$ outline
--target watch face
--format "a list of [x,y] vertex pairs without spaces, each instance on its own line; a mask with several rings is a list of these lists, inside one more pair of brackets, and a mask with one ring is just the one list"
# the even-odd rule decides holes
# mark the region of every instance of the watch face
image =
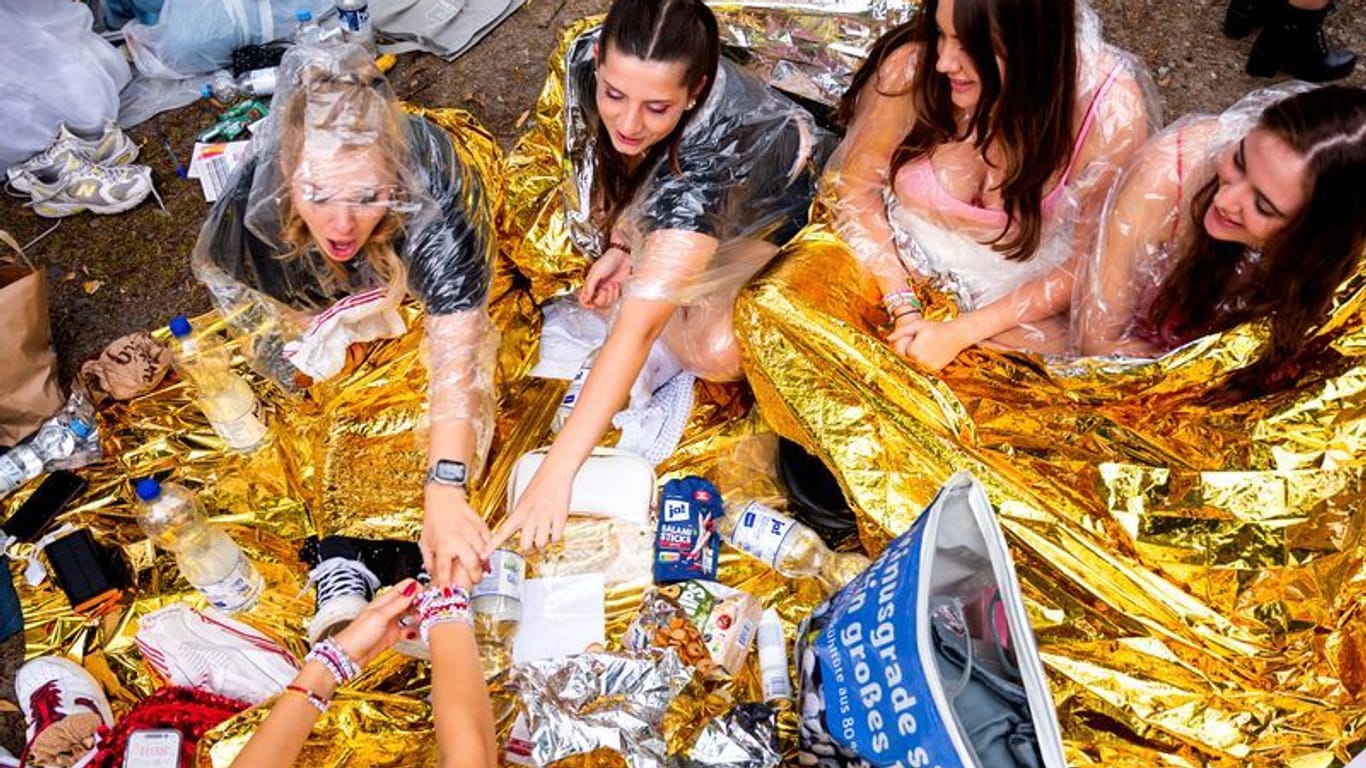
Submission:
[[463,484],[466,480],[466,466],[461,462],[446,460],[438,460],[432,470],[432,477],[437,481],[450,484]]

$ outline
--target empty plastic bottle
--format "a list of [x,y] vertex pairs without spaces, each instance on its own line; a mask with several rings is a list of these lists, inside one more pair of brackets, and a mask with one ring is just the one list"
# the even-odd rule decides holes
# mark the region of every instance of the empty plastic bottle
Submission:
[[871,562],[862,554],[833,552],[827,547],[815,531],[786,515],[758,501],[726,501],[726,514],[716,522],[718,531],[728,544],[765,563],[783,575],[792,578],[816,578],[828,592],[833,592],[867,567]]
[[264,443],[268,435],[268,430],[258,415],[258,402],[248,382],[232,370],[228,351],[217,334],[196,334],[184,315],[173,318],[169,325],[173,338],[173,360],[177,371],[195,387],[198,403],[215,431],[231,449],[246,452],[252,451]]
[[358,44],[366,48],[373,56],[376,52],[375,37],[368,7],[368,0],[337,0],[336,4],[340,24],[344,32],[347,42]]
[[95,427],[83,418],[67,415],[63,413],[45,422],[30,440],[18,445],[0,457],[0,497],[6,495],[33,478],[55,469],[80,467],[100,458],[101,454]]
[[238,102],[242,97],[242,92],[235,77],[228,70],[218,70],[212,74],[210,82],[201,87],[201,95],[205,98],[211,98],[224,105],[228,105]]
[[557,409],[552,422],[552,431],[557,433],[563,428],[582,393],[584,384],[599,353],[600,349],[595,349],[586,358],[580,368],[572,379]]
[[261,576],[246,555],[226,533],[210,524],[203,508],[191,491],[174,483],[161,484],[154,477],[139,481],[135,489],[139,502],[138,523],[155,546],[174,554],[181,574],[202,593],[213,607],[228,612],[248,610],[256,603],[264,586]]
[[313,17],[311,11],[305,8],[300,8],[295,13],[297,24],[292,38],[295,44],[310,45],[315,45],[322,41],[322,30],[319,24]]
[[220,70],[214,73],[210,82],[206,87],[201,87],[201,95],[212,98],[224,105],[233,104],[245,97],[267,97],[274,94],[279,67],[269,67],[249,71],[236,78],[226,70]]
[[522,608],[522,591],[525,574],[525,560],[513,550],[498,549],[490,557],[490,571],[473,589],[471,599],[476,641],[479,651],[485,679],[491,679],[511,666],[512,645],[520,620]]
[[17,446],[0,456],[0,497],[7,495],[25,483],[43,473],[43,462],[30,444],[25,443]]

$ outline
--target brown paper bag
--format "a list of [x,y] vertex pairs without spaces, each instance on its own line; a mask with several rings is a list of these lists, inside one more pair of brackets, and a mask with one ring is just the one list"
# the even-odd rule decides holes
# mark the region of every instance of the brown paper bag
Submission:
[[12,248],[17,256],[7,263],[0,262],[0,397],[0,445],[14,445],[37,429],[43,422],[62,408],[65,400],[58,385],[55,353],[52,349],[45,274],[36,269],[10,234],[0,229],[0,242]]

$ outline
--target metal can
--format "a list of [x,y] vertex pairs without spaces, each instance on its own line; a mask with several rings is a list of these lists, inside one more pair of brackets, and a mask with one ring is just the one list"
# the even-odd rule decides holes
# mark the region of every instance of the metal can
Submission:
[[490,571],[472,590],[471,608],[477,613],[484,614],[501,621],[520,621],[522,593],[526,567],[525,559],[513,550],[498,549],[490,556]]

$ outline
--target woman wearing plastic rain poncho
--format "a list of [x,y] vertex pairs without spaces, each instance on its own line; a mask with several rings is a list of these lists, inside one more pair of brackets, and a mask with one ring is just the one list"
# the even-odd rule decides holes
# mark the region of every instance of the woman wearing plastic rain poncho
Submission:
[[1084,278],[1078,281],[1074,331],[1077,345],[1084,354],[1159,355],[1197,337],[1263,318],[1269,322],[1269,340],[1253,363],[1235,372],[1222,388],[1225,397],[1254,395],[1295,383],[1295,360],[1315,326],[1327,319],[1335,289],[1355,270],[1366,242],[1366,106],[1366,89],[1333,86],[1307,91],[1293,86],[1256,91],[1219,116],[1200,115],[1183,118],[1152,139],[1131,161],[1105,207],[1105,228]]
[[[281,87],[273,98],[270,118],[201,232],[192,266],[234,328],[246,332],[254,363],[287,384],[297,372],[319,380],[341,373],[352,343],[402,335],[405,323],[395,308],[408,291],[423,303],[430,371],[428,460],[421,554],[436,586],[449,586],[457,576],[474,583],[482,573],[479,552],[490,531],[465,497],[466,475],[475,476],[486,453],[492,427],[494,330],[485,312],[493,241],[491,205],[476,171],[461,163],[450,134],[425,119],[402,113],[387,83],[363,49],[350,45],[292,48],[282,63]],[[355,615],[379,583],[348,544],[333,552],[325,538],[319,552],[317,613],[309,627],[309,639],[315,641]]]
[[[1102,41],[1097,18],[1088,8],[1042,0],[927,0],[916,18],[882,36],[839,105],[848,133],[829,166],[838,232],[878,282],[893,326],[886,340],[898,354],[937,371],[965,348],[984,341],[1039,351],[1059,349],[1067,336],[1065,316],[1072,294],[1072,261],[1092,239],[1102,201],[1124,160],[1146,140],[1155,117],[1151,85],[1139,62]],[[960,313],[944,323],[923,318],[924,282],[950,292]]]
[[[805,222],[818,170],[834,141],[807,112],[719,55],[717,19],[701,0],[615,0],[603,25],[570,44],[566,69],[566,122],[573,177],[568,181],[567,214],[577,247],[595,258],[577,298],[581,306],[615,315],[572,411],[541,466],[487,552],[520,530],[523,550],[559,539],[565,522],[572,479],[634,388],[647,394],[681,371],[719,381],[740,375],[739,352],[732,327],[732,304],[740,286],[759,270]],[[658,461],[673,450],[656,444],[642,453]],[[691,402],[691,378],[685,396]]]

